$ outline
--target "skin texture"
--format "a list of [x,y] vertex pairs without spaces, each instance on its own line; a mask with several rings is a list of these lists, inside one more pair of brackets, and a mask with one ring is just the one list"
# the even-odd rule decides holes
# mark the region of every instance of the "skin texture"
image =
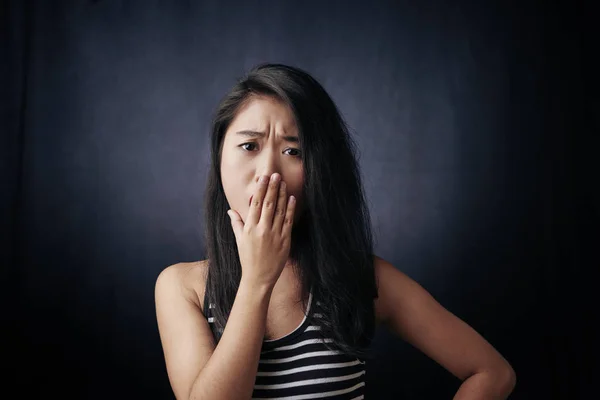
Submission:
[[[284,136],[298,137],[298,130],[293,114],[288,106],[273,98],[265,96],[253,96],[240,110],[230,125],[224,137],[221,156],[221,178],[224,191],[231,209],[235,210],[245,222],[250,207],[249,200],[258,185],[258,180],[261,175],[271,176],[275,172],[281,176],[281,181],[286,183],[286,191],[288,196],[293,195],[296,199],[296,209],[294,220],[298,221],[303,209],[302,188],[303,184],[303,168],[299,143],[284,141]],[[241,131],[263,132],[263,137],[237,134]]]
[[257,191],[253,194],[249,212],[244,223],[238,213],[228,210],[236,240],[242,271],[242,279],[250,282],[252,286],[262,286],[273,287],[277,282],[282,270],[288,261],[291,242],[291,234],[295,204],[293,196],[287,197],[285,191],[285,183],[277,181],[281,176],[277,173],[273,173],[270,178],[265,174],[260,179],[260,184]]

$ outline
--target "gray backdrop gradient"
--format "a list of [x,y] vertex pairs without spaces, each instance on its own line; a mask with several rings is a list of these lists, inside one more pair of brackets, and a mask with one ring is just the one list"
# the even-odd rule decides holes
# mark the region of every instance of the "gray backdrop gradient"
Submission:
[[[3,274],[8,321],[16,346],[9,346],[18,364],[10,367],[28,394],[56,394],[68,399],[171,398],[154,312],[154,282],[160,270],[173,263],[203,259],[203,194],[209,159],[209,122],[219,99],[248,68],[265,61],[293,64],[309,71],[322,83],[342,111],[356,141],[376,239],[376,253],[419,282],[447,308],[475,328],[512,363],[519,378],[512,399],[575,398],[592,380],[584,366],[587,340],[595,334],[570,330],[584,321],[585,289],[584,267],[598,264],[587,257],[593,242],[581,232],[579,216],[597,216],[597,205],[589,200],[587,187],[574,180],[585,167],[572,135],[581,121],[582,83],[578,30],[559,27],[577,25],[578,8],[521,1],[517,9],[503,2],[390,1],[370,2],[324,1],[73,1],[5,1],[2,23],[3,82],[7,112],[3,113],[3,157],[2,240],[8,267]],[[461,383],[431,359],[385,331],[378,331],[374,345],[378,360],[369,365],[367,381],[368,399],[450,399]]]

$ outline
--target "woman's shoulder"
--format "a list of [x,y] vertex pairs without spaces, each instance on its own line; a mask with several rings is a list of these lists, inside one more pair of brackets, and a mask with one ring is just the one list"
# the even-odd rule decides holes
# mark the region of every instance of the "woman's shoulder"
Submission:
[[203,313],[203,304],[205,288],[205,284],[208,270],[208,260],[190,262],[182,262],[171,265],[165,268],[160,274],[158,279],[165,279],[160,277],[166,277],[172,285],[176,285],[179,289],[184,297],[198,307]]

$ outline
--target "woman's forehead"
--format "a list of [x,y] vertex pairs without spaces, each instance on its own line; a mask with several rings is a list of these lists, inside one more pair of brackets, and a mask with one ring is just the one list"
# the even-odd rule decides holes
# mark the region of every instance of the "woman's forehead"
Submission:
[[284,134],[293,134],[297,133],[297,125],[292,110],[284,103],[272,97],[264,96],[252,96],[252,98],[240,109],[230,125],[228,131],[249,130],[263,132],[269,127],[275,126],[278,133]]

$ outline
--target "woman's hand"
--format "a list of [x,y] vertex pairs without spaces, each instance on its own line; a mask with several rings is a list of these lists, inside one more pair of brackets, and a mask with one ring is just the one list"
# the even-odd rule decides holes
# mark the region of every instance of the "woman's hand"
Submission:
[[287,197],[285,181],[280,183],[281,176],[276,173],[270,176],[261,176],[258,186],[252,198],[248,215],[245,224],[237,211],[228,210],[238,249],[242,270],[242,279],[253,285],[265,285],[272,288],[279,277],[289,257],[293,221],[296,202],[294,196]]

